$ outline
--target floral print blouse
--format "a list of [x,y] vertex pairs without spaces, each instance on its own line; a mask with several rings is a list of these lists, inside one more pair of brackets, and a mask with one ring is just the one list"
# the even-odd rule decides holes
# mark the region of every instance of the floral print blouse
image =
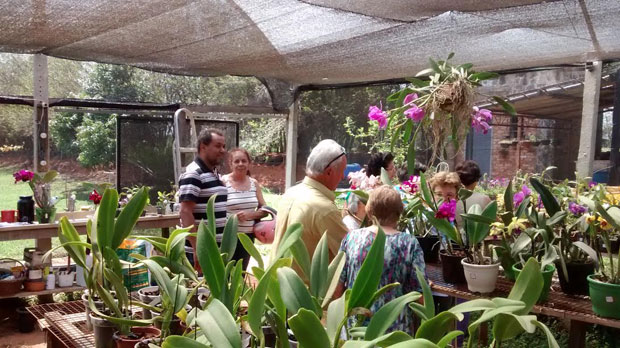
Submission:
[[[374,313],[385,304],[396,298],[412,291],[422,291],[416,276],[416,266],[425,273],[425,265],[422,250],[416,238],[409,233],[402,232],[386,236],[384,255],[384,266],[379,288],[394,282],[399,282],[401,286],[387,292],[377,299],[370,309]],[[376,236],[370,228],[361,228],[348,233],[341,243],[340,249],[346,253],[346,262],[339,280],[344,283],[347,289],[351,288]],[[387,332],[400,330],[412,335],[413,317],[412,311],[407,307]]]

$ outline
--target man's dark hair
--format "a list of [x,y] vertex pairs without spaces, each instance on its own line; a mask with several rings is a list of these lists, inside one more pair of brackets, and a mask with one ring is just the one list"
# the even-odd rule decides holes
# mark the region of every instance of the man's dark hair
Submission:
[[381,168],[387,168],[387,165],[394,160],[394,156],[390,153],[383,153],[379,152],[372,155],[367,165],[366,173],[369,178],[372,175],[380,177],[381,173]]
[[[403,182],[409,180],[410,176],[408,172],[408,168],[407,161],[404,161],[400,168],[399,168],[397,173],[399,181],[402,183]],[[419,176],[424,173],[426,172],[427,168],[424,164],[421,163],[416,161],[415,163],[413,175],[415,176]]]
[[212,134],[215,134],[220,136],[224,136],[224,134],[221,130],[213,128],[208,128],[210,129],[205,129],[201,131],[198,137],[197,142],[197,150],[199,153],[200,149],[200,145],[202,144],[209,145],[212,140]]
[[465,186],[468,186],[476,182],[478,182],[481,176],[480,169],[478,165],[475,161],[467,160],[456,166],[455,170],[459,176],[462,184]]

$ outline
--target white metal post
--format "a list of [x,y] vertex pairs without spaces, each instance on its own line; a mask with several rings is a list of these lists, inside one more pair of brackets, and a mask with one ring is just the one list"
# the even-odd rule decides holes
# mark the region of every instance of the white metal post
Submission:
[[[36,54],[33,58],[33,95],[34,99],[33,118],[33,163],[35,172],[44,172],[48,171],[50,154],[49,143],[48,111],[49,104],[48,81],[48,65],[47,56],[40,54]],[[36,248],[41,251],[46,251],[51,249],[51,238],[42,238],[36,240]]]
[[593,169],[596,141],[598,119],[600,87],[601,81],[602,65],[602,61],[594,61],[586,65],[583,98],[583,104],[578,156],[576,166],[577,172],[580,177],[587,177],[592,175]]
[[287,189],[296,184],[296,171],[297,163],[296,165],[297,151],[298,125],[300,107],[299,96],[296,96],[294,101],[289,109],[289,115],[287,119],[286,153],[286,165],[285,188]]

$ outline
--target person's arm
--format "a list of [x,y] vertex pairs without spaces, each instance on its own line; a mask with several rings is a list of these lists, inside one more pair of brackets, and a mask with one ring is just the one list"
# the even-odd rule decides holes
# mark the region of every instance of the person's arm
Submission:
[[[266,203],[262,192],[262,188],[256,179],[250,179],[255,181],[256,194],[258,202],[258,208],[265,206],[266,206]],[[269,215],[267,212],[261,210],[257,210],[254,214],[253,219],[256,220],[261,219]]]
[[[195,225],[195,221],[193,213],[196,203],[198,200],[198,193],[200,190],[197,184],[198,179],[194,177],[194,175],[190,173],[184,173],[179,180],[179,191],[180,213],[179,211],[181,227],[188,227],[194,225],[191,232],[196,232],[197,228]],[[198,261],[197,252],[196,237],[189,236],[187,239],[190,243],[194,251],[194,266],[196,270],[201,271]]]
[[346,289],[344,283],[341,281],[339,281],[337,286],[332,296],[332,301],[337,299],[341,297]]

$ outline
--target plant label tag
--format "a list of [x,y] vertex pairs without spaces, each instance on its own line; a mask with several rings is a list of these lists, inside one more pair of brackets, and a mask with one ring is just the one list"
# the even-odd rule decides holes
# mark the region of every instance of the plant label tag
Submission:
[[613,303],[614,301],[614,300],[613,296],[607,296],[606,298],[606,302],[609,303]]

